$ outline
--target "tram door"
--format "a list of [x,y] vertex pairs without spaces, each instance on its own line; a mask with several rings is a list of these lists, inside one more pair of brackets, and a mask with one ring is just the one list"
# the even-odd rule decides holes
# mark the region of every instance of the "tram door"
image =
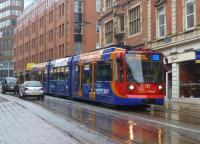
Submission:
[[84,64],[80,66],[79,73],[80,71],[79,79],[78,90],[79,88],[78,92],[78,96],[82,96],[82,98],[91,99],[95,99],[96,94],[95,93],[95,79],[94,81],[95,75],[94,77],[95,69],[95,63],[91,64]]
[[90,95],[89,93],[90,99],[95,99],[96,98],[95,85],[95,69],[96,65],[94,62],[92,65],[91,63],[91,68],[90,81]]

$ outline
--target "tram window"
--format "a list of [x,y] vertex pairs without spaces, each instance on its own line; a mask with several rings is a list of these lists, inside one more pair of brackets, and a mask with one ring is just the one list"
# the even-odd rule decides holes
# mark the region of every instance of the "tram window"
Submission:
[[51,79],[52,80],[57,80],[57,73],[55,67],[53,70],[52,68]]
[[90,82],[90,65],[88,64],[86,65],[84,65],[83,70],[83,75],[82,80],[84,84],[89,84]]
[[38,72],[37,80],[41,82],[42,82],[42,71],[40,69]]
[[119,78],[118,77],[119,74],[118,69],[118,63],[115,59],[113,62],[114,64],[114,81],[118,81]]
[[59,67],[57,68],[56,69],[56,80],[63,80],[63,76],[61,72],[60,67]]
[[65,80],[69,79],[69,67],[65,67],[65,71],[64,76],[65,76]]
[[44,72],[44,83],[46,81],[48,77],[47,73],[47,69],[45,69]]
[[53,69],[50,69],[50,80],[51,80],[55,79],[54,78],[53,79],[54,75]]
[[77,66],[75,68],[75,80],[78,81],[79,81],[79,70],[80,72],[79,68],[81,67]]
[[103,75],[105,81],[111,81],[112,79],[112,62],[110,61],[106,61],[105,64],[104,68]]
[[124,80],[124,72],[123,63],[121,61],[118,65],[119,71],[119,78],[122,83]]
[[104,61],[99,61],[98,63],[97,61],[96,68],[96,73],[95,77],[96,81],[103,81],[104,79],[104,74],[103,76],[104,70]]

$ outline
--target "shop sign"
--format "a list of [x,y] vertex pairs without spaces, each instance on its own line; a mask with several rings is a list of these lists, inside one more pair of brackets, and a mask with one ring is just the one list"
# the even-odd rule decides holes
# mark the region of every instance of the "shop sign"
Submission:
[[200,51],[196,51],[195,54],[195,61],[196,59],[195,63],[200,63]]
[[26,71],[27,70],[32,70],[32,69],[35,65],[35,63],[27,63]]
[[200,51],[196,51],[195,54],[195,58],[196,60],[200,60]]

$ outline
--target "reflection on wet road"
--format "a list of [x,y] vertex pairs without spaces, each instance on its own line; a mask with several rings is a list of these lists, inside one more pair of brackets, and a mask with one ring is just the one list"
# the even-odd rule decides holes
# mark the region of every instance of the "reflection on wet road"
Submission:
[[144,114],[153,115],[151,116],[156,116],[167,119],[174,120],[181,122],[186,123],[197,125],[200,125],[200,120],[199,122],[200,116],[200,108],[197,104],[195,107],[195,105],[191,107],[191,105],[183,104],[180,105],[178,104],[173,105],[172,103],[168,103],[164,106],[166,107],[156,106],[154,106],[150,109],[147,111],[143,112]]
[[[175,131],[166,128],[159,125],[152,125],[148,123],[124,117],[120,113],[124,113],[121,111],[118,115],[118,111],[95,106],[63,99],[56,98],[50,97],[46,97],[44,101],[37,101],[35,102],[49,109],[62,114],[62,115],[70,118],[84,126],[85,126],[105,136],[113,139],[121,143],[129,144],[129,143],[152,144],[183,144],[200,143],[199,139],[197,137],[196,139],[183,133],[179,133]],[[130,115],[134,115],[132,112]]]

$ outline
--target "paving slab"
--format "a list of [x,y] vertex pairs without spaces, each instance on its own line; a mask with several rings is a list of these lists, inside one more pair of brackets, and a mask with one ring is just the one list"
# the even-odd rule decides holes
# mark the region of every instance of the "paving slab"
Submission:
[[23,107],[20,105],[12,101],[9,101],[1,97],[0,98],[0,144],[44,144],[48,143],[49,144],[77,144],[78,142],[53,126],[49,124],[44,120],[31,113]]

